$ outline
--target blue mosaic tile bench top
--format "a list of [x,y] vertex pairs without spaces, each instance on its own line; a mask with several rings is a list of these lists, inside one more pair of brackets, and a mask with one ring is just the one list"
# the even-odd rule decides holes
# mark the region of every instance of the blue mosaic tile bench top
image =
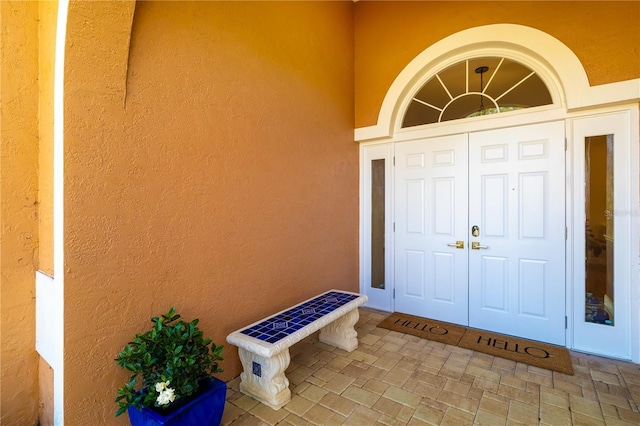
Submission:
[[285,338],[317,320],[354,300],[360,297],[360,295],[351,293],[345,293],[337,291],[330,291],[317,297],[266,319],[239,331],[240,333],[271,344],[275,343]]

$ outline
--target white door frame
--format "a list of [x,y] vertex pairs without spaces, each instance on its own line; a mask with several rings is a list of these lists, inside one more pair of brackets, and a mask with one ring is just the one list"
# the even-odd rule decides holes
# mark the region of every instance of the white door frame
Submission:
[[[361,219],[360,224],[360,275],[361,279],[360,292],[368,296],[367,306],[376,309],[389,312],[393,311],[393,284],[394,264],[392,257],[394,250],[392,234],[393,201],[394,197],[393,188],[393,146],[389,144],[374,144],[361,145],[360,166],[361,173],[360,202]],[[372,288],[371,283],[371,224],[372,198],[371,194],[372,182],[371,164],[372,160],[385,160],[385,255],[385,288]],[[366,212],[363,217],[362,212]]]
[[[594,111],[587,115],[576,116],[568,120],[572,134],[572,144],[570,148],[574,164],[572,176],[575,180],[572,186],[572,221],[568,222],[572,228],[572,249],[567,251],[568,262],[572,263],[573,279],[566,281],[574,284],[572,297],[577,311],[572,312],[574,330],[570,334],[573,339],[571,347],[580,351],[639,362],[638,358],[638,341],[637,326],[640,322],[640,314],[637,309],[640,292],[638,276],[639,242],[638,214],[639,166],[638,127],[633,128],[632,123],[639,123],[639,113],[637,105],[626,109],[609,109]],[[584,271],[585,267],[584,254],[585,243],[584,208],[584,138],[589,136],[606,135],[614,135],[615,153],[614,186],[616,205],[614,210],[615,230],[615,259],[614,264],[615,286],[614,290],[615,318],[621,318],[629,324],[621,323],[619,330],[607,330],[607,326],[585,323],[583,309],[585,301],[584,284]],[[589,342],[583,337],[588,333],[595,339]]]
[[[566,216],[568,231],[566,250],[567,265],[566,272],[567,306],[567,347],[573,348],[573,322],[574,270],[578,267],[574,253],[576,233],[574,217],[574,169],[573,148],[576,142],[571,131],[572,120],[586,116],[624,111],[630,115],[629,130],[631,151],[628,174],[629,203],[634,214],[630,215],[630,241],[637,243],[629,245],[627,276],[629,280],[631,301],[630,312],[630,360],[640,363],[640,302],[639,251],[637,242],[640,238],[638,226],[638,178],[640,171],[640,162],[638,158],[639,124],[640,79],[631,80],[590,87],[585,71],[577,57],[567,46],[544,32],[520,25],[498,24],[468,29],[450,36],[429,47],[406,66],[390,87],[383,101],[377,123],[372,126],[355,129],[355,140],[361,144],[361,159],[366,146],[372,143],[389,145],[392,154],[394,150],[394,142],[558,120],[565,120],[567,133],[566,178]],[[468,57],[481,55],[509,57],[525,64],[536,71],[546,83],[552,95],[553,105],[530,112],[524,110],[515,112],[401,129],[402,116],[410,99],[411,94],[445,65],[449,65]],[[361,170],[361,218],[367,213],[363,198],[364,178]],[[362,256],[360,292],[367,292]],[[364,249],[362,237],[365,231],[361,219],[361,253]],[[393,306],[378,309],[393,311]],[[394,241],[390,233],[386,241]]]

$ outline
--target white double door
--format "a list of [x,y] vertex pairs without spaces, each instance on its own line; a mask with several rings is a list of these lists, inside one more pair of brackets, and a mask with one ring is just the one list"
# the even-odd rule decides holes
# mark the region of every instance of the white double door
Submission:
[[395,311],[560,345],[565,345],[565,142],[563,121],[398,143],[395,149]]

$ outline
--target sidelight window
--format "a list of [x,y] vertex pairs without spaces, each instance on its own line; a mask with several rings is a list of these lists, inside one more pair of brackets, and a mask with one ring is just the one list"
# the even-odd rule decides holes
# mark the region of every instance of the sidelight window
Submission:
[[613,135],[604,135],[585,138],[585,285],[586,289],[585,304],[585,321],[592,323],[608,325],[614,325],[614,270],[613,266],[614,252],[614,203],[613,160],[614,146]]

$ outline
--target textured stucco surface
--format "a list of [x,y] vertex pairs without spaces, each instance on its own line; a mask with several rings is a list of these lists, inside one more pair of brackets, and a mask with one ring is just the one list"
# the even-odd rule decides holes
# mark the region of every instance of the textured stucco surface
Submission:
[[568,46],[577,56],[583,65],[592,86],[640,77],[640,2],[635,1],[529,2],[524,1],[498,2],[394,2],[362,1],[354,4],[355,30],[355,101],[356,110],[355,128],[375,125],[383,99],[394,80],[409,62],[434,43],[448,36],[469,28],[490,24],[505,23],[525,25],[546,32]]
[[54,371],[48,363],[41,357],[39,360],[38,368],[39,400],[39,426],[54,426]]
[[[130,339],[134,334],[130,331],[131,311],[146,310],[154,297],[153,292],[139,283],[145,269],[153,267],[142,261],[152,256],[142,246],[139,253],[128,255],[126,262],[113,244],[114,235],[127,233],[130,228],[119,221],[131,223],[139,214],[137,206],[121,206],[122,192],[127,190],[130,182],[113,174],[114,164],[128,164],[129,158],[120,157],[118,140],[122,138],[127,66],[130,34],[135,2],[73,2],[69,3],[65,55],[64,98],[64,236],[64,293],[64,424],[106,424],[114,422],[117,368],[113,360],[119,350],[113,342],[117,337]],[[129,243],[137,247],[136,234]],[[142,288],[135,294],[135,287]]]
[[53,97],[57,8],[57,1],[44,1],[39,3],[39,56],[38,60],[39,98],[39,112],[38,133],[39,137],[38,194],[38,210],[39,230],[38,261],[36,268],[51,276],[54,276],[53,259],[53,154],[53,116],[54,110]]
[[[73,2],[69,14],[65,91],[65,421],[71,424],[112,422],[126,424],[125,419],[114,420],[116,388],[126,381],[127,373],[116,366],[112,359],[133,335],[149,327],[149,319],[173,306],[188,319],[199,316],[201,328],[220,345],[230,331],[331,288],[358,291],[358,147],[353,141],[353,20],[351,2],[196,2],[192,3],[138,2],[132,24],[129,5],[113,3]],[[223,379],[235,378],[241,370],[235,347],[226,344]],[[131,43],[126,35],[131,24]]]
[[34,269],[38,236],[37,214],[38,158],[38,84],[38,4],[34,2],[0,2],[1,49],[0,54],[0,195],[0,225],[2,233],[0,237],[0,313],[1,359],[0,425],[34,425],[38,416],[38,357],[35,351],[35,294]]

